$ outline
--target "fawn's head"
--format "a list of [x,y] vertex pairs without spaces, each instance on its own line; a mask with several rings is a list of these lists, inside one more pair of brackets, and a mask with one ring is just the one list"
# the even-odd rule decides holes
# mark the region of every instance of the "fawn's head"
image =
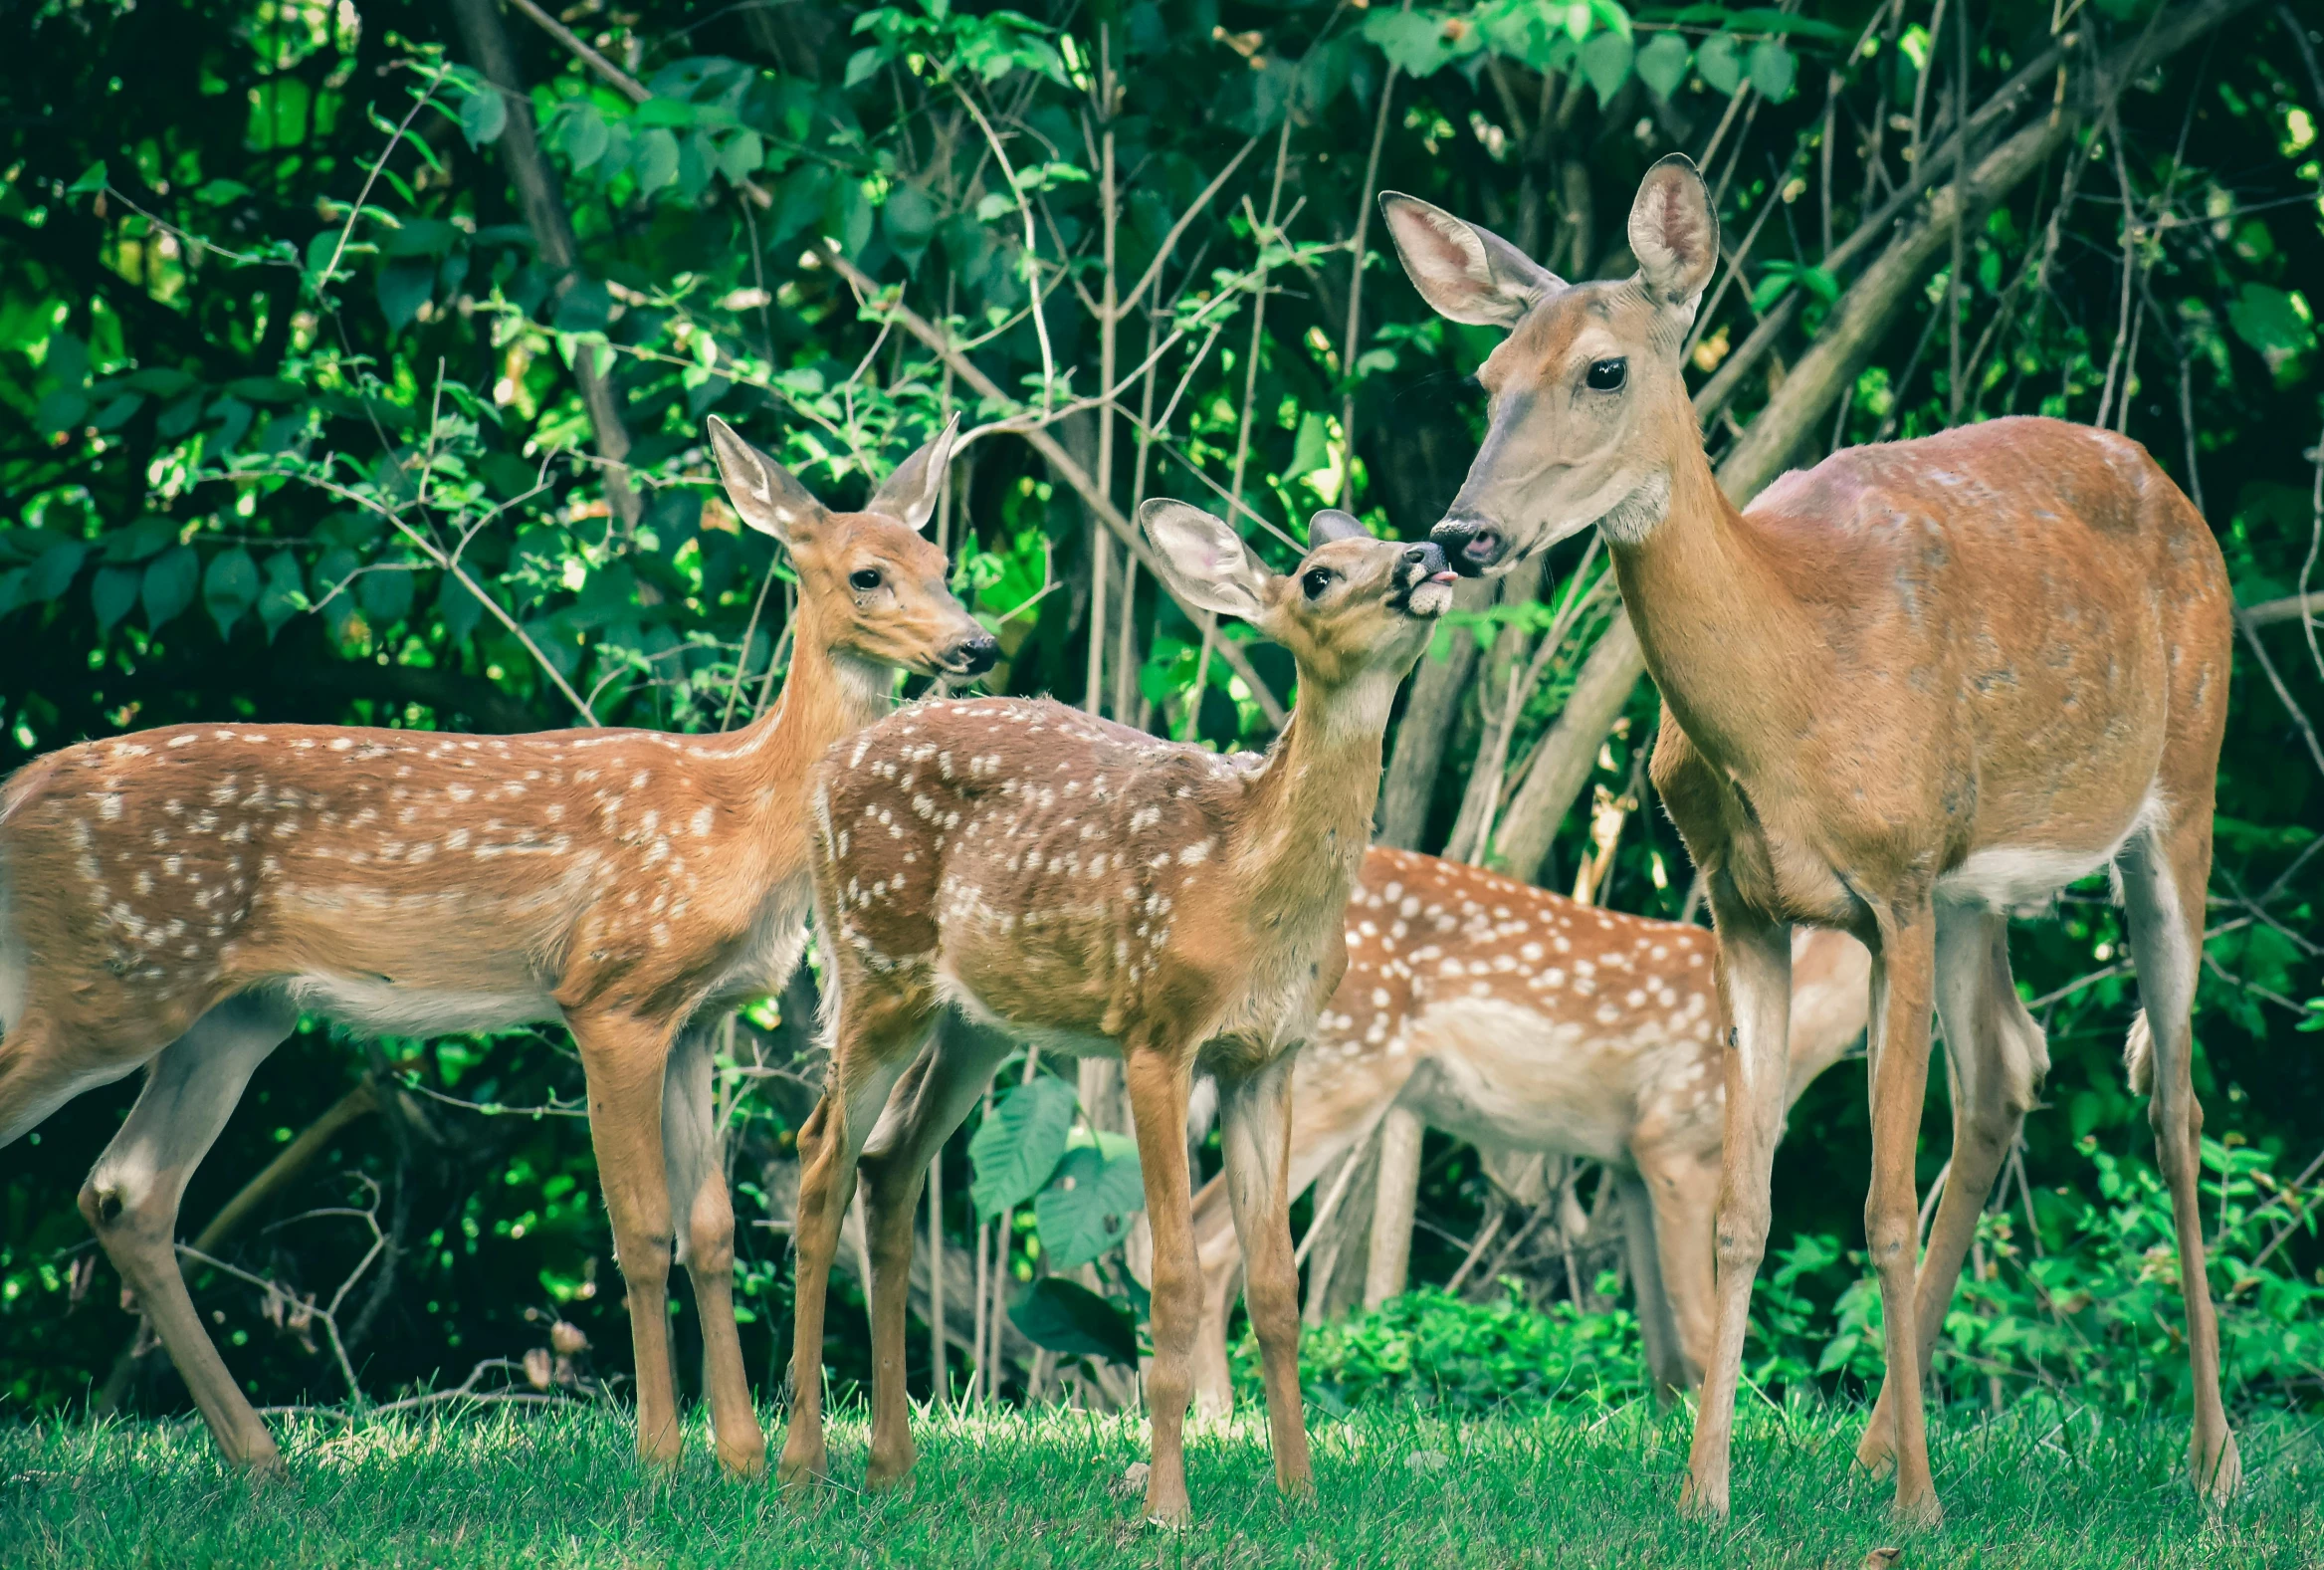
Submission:
[[1225,522],[1179,501],[1153,499],[1140,508],[1139,522],[1156,550],[1162,571],[1182,599],[1212,612],[1240,617],[1294,654],[1303,682],[1340,688],[1368,674],[1386,674],[1390,692],[1426,646],[1430,624],[1451,604],[1453,576],[1438,546],[1377,540],[1347,512],[1325,509],[1311,519],[1308,554],[1288,576],[1272,573]]
[[957,430],[957,417],[898,467],[859,513],[834,513],[823,507],[791,473],[714,416],[708,424],[725,489],[744,524],[779,541],[788,551],[799,581],[801,615],[834,654],[929,675],[974,676],[990,669],[998,656],[998,643],[950,591],[946,555],[919,533],[933,516]]
[[1499,573],[1595,522],[1616,545],[1641,542],[1668,512],[1673,459],[1699,436],[1680,368],[1682,347],[1718,259],[1718,222],[1699,172],[1684,155],[1671,154],[1652,166],[1638,189],[1627,233],[1640,270],[1628,280],[1568,285],[1501,238],[1412,197],[1383,193],[1384,217],[1406,271],[1421,295],[1443,317],[1466,324],[1506,326],[1510,334],[1475,372],[1491,399],[1488,431],[1460,492],[1431,536],[1464,574]]

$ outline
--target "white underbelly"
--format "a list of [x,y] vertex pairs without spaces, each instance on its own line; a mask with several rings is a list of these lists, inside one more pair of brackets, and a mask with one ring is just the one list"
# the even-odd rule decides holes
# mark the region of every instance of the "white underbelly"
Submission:
[[2133,817],[2111,841],[2096,847],[2005,844],[1980,848],[1937,880],[1936,896],[1952,904],[1978,904],[1996,911],[2044,902],[2066,886],[2114,862],[2125,843],[2161,814],[2161,798],[2150,790]]
[[1399,1103],[1447,1133],[1485,1146],[1573,1155],[1624,1162],[1636,1115],[1631,1069],[1635,1048],[1626,1039],[1616,1042],[1574,1021],[1558,1021],[1501,999],[1461,998],[1432,1002],[1406,1026],[1411,1050],[1424,1059],[1399,1098]]
[[458,990],[397,983],[384,977],[355,978],[329,975],[300,975],[282,983],[282,990],[301,1010],[322,1014],[363,1033],[420,1036],[489,1031],[562,1017],[560,1008],[544,988],[516,988],[504,991]]

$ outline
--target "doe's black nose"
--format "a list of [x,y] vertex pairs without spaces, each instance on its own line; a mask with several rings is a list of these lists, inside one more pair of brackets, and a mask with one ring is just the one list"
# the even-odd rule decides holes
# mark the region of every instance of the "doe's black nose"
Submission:
[[1431,542],[1442,548],[1454,570],[1469,576],[1479,575],[1498,561],[1504,553],[1505,541],[1501,533],[1480,519],[1455,515],[1444,518],[1431,532]]
[[992,669],[998,660],[1000,652],[998,640],[990,634],[981,634],[963,640],[953,646],[950,653],[948,663],[956,674],[972,676],[982,674]]

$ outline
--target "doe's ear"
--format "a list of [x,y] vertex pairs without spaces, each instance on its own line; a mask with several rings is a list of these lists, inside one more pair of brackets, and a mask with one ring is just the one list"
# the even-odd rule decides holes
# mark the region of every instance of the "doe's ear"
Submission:
[[1380,198],[1383,217],[1407,275],[1430,306],[1446,319],[1470,325],[1513,327],[1536,304],[1569,286],[1502,238],[1419,199],[1395,192],[1383,192]]
[[784,467],[740,437],[726,421],[714,415],[707,421],[713,449],[727,493],[744,524],[791,547],[830,515],[799,480]]
[[1370,533],[1357,518],[1342,510],[1327,508],[1317,512],[1310,518],[1308,546],[1311,551],[1330,543],[1341,540],[1370,538]]
[[1643,179],[1627,223],[1627,237],[1645,285],[1659,304],[1693,313],[1716,268],[1719,255],[1719,224],[1705,183],[1695,164],[1683,154],[1671,153],[1652,166]]
[[1213,612],[1252,619],[1263,613],[1270,573],[1226,522],[1176,500],[1155,498],[1139,508],[1138,523],[1155,549],[1162,572],[1181,600]]
[[915,530],[923,529],[934,515],[958,433],[959,417],[956,411],[941,430],[894,471],[867,504],[864,511],[896,517]]

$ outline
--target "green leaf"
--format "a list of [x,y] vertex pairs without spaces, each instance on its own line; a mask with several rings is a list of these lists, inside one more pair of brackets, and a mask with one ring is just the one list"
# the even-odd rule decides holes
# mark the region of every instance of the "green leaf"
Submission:
[[107,164],[101,159],[87,168],[67,189],[66,194],[70,196],[93,194],[104,190],[108,182]]
[[1696,52],[1696,66],[1706,84],[1715,92],[1731,96],[1739,90],[1744,79],[1743,65],[1737,54],[1737,41],[1730,35],[1722,33],[1707,38]]
[[256,609],[271,642],[283,624],[296,614],[308,607],[299,563],[292,550],[282,550],[268,560],[265,569],[265,582],[258,599]]
[[124,529],[107,534],[102,541],[105,561],[111,563],[130,564],[147,561],[176,540],[179,528],[175,521],[159,515],[146,515]]
[[1675,31],[1661,31],[1654,34],[1637,53],[1634,68],[1640,80],[1657,99],[1667,100],[1684,81],[1693,56],[1683,37]]
[[570,107],[562,126],[561,143],[575,171],[586,170],[604,155],[610,143],[610,133],[603,115],[593,104],[576,100]]
[[436,262],[424,256],[402,258],[385,263],[380,269],[376,286],[380,306],[390,334],[394,334],[415,318],[420,308],[432,297],[437,269]]
[[81,391],[69,388],[58,388],[40,398],[35,418],[43,435],[53,437],[66,434],[81,426],[90,414],[91,400]]
[[880,70],[886,59],[886,52],[882,47],[875,45],[855,51],[849,58],[844,72],[843,88],[851,90],[868,80]]
[[633,169],[641,194],[650,195],[673,182],[679,173],[680,149],[675,135],[667,128],[655,127],[641,134],[633,160]]
[[744,184],[764,161],[763,142],[756,132],[745,129],[729,136],[718,148],[716,156],[717,167],[732,184]]
[[1601,109],[1628,79],[1635,56],[1635,50],[1629,38],[1619,33],[1608,31],[1595,34],[1581,48],[1580,63],[1584,74],[1595,92]]
[[1443,39],[1443,20],[1423,12],[1376,9],[1369,13],[1361,30],[1362,36],[1379,48],[1384,57],[1409,76],[1427,78],[1454,57],[1454,48]]
[[35,561],[28,570],[22,586],[22,599],[27,602],[43,602],[61,597],[71,585],[92,546],[85,541],[66,541],[50,548]]
[[1036,1346],[1065,1355],[1098,1358],[1126,1366],[1135,1366],[1138,1356],[1136,1327],[1124,1309],[1072,1281],[1052,1275],[1036,1281],[1009,1306],[1009,1321]]
[[970,1197],[979,1216],[988,1218],[1024,1202],[1040,1191],[1063,1156],[1077,1104],[1073,1089],[1055,1077],[1038,1076],[1006,1094],[978,1129],[968,1148],[974,1174]]
[[508,118],[507,103],[500,91],[486,85],[471,93],[461,106],[460,116],[463,131],[472,148],[495,142],[505,131]]
[[110,631],[136,602],[143,573],[135,567],[102,566],[94,577],[92,587],[92,606],[100,632]]
[[1035,1210],[1042,1249],[1053,1270],[1068,1270],[1094,1259],[1127,1238],[1133,1219],[1145,1204],[1140,1165],[1134,1144],[1120,1136],[1101,1136],[1117,1148],[1084,1146],[1067,1151],[1049,1187],[1037,1195]]
[[364,613],[376,628],[383,628],[403,618],[408,612],[414,597],[413,572],[395,567],[383,566],[360,575],[355,584],[356,597]]
[[257,564],[246,548],[236,546],[214,557],[203,576],[203,594],[205,605],[217,626],[222,639],[230,637],[234,626],[257,602],[261,589],[261,581]]
[[461,579],[457,573],[448,571],[442,574],[437,599],[437,613],[450,639],[456,644],[466,641],[473,632],[486,608],[483,602]]
[[1766,39],[1754,45],[1749,56],[1751,82],[1757,91],[1772,104],[1782,104],[1793,94],[1796,76],[1796,60],[1788,47],[1778,40]]
[[2261,356],[2272,373],[2280,373],[2296,357],[2315,347],[2316,337],[2311,315],[2304,297],[2260,283],[2244,282],[2238,297],[2226,306],[2227,319],[2235,334]]
[[697,124],[699,117],[697,107],[683,100],[669,97],[654,97],[637,106],[631,117],[638,124],[651,127],[690,127]]
[[145,568],[141,595],[148,628],[158,630],[185,610],[192,602],[200,579],[201,567],[199,556],[190,546],[180,545],[154,559]]

